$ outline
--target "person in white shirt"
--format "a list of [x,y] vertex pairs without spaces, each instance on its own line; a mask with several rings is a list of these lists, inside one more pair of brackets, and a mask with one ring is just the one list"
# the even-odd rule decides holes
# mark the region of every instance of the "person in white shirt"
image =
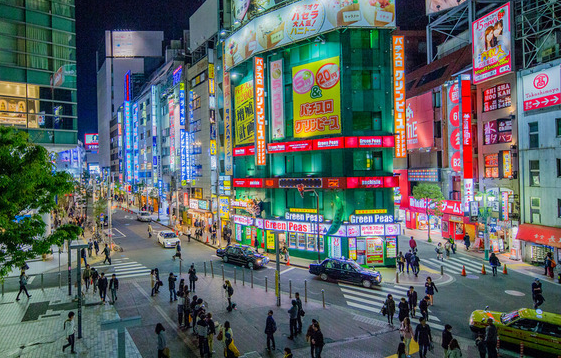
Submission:
[[68,313],[68,319],[64,321],[64,326],[63,326],[65,334],[67,338],[68,344],[67,344],[63,346],[62,351],[64,352],[66,348],[71,347],[71,352],[72,354],[76,354],[75,347],[75,324],[74,319],[75,313],[72,311]]

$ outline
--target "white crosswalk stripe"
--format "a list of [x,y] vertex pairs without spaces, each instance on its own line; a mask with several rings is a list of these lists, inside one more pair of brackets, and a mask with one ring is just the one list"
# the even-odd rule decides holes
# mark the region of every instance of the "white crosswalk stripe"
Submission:
[[[398,325],[399,323],[397,316],[398,311],[397,306],[401,298],[402,297],[407,297],[407,288],[396,286],[380,286],[369,289],[342,283],[338,283],[348,306],[381,316],[381,309],[383,306],[388,294],[392,294],[396,303],[396,321]],[[434,329],[441,330],[445,329],[440,320],[429,309],[429,317],[428,324]],[[416,313],[419,315],[419,311],[417,307]],[[416,319],[412,319],[412,323],[415,323]]]
[[426,258],[423,260],[421,260],[421,264],[435,269],[440,270],[440,266],[444,266],[445,272],[446,273],[456,274],[460,275],[464,266],[467,274],[481,274],[482,265],[484,265],[487,271],[491,271],[491,268],[489,264],[481,260],[465,257],[462,258],[458,257],[451,257],[442,261],[435,258]]
[[137,277],[147,276],[150,274],[151,270],[145,266],[135,261],[131,261],[127,258],[120,258],[116,259],[112,259],[112,265],[105,264],[97,265],[92,266],[101,272],[104,272],[108,278],[114,273],[116,274],[118,279]]

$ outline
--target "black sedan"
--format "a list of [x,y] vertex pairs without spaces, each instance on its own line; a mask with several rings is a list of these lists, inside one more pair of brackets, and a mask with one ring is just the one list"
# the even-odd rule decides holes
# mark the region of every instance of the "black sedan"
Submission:
[[223,249],[217,249],[216,255],[222,258],[224,262],[228,262],[242,265],[246,266],[251,269],[257,268],[261,267],[265,265],[269,262],[269,258],[256,252],[252,247],[244,245],[230,245]]
[[329,279],[351,282],[352,283],[361,285],[366,288],[370,288],[374,285],[378,285],[381,283],[382,279],[380,272],[363,268],[354,261],[349,259],[341,258],[328,258],[318,264],[310,264],[309,269],[310,273],[318,276],[325,281]]

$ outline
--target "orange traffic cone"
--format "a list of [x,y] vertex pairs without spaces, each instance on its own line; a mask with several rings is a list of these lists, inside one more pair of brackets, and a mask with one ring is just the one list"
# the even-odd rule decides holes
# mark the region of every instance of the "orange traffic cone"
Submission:
[[503,274],[506,274],[504,275],[508,274],[507,271],[506,263],[503,268]]
[[462,276],[466,276],[466,273],[465,266],[463,266],[462,273],[461,274]]
[[486,275],[486,270],[484,264],[482,264],[482,268],[481,273],[482,275]]
[[286,266],[290,266],[290,257],[287,258]]
[[208,244],[209,243],[209,239],[207,234],[206,239],[206,243]]

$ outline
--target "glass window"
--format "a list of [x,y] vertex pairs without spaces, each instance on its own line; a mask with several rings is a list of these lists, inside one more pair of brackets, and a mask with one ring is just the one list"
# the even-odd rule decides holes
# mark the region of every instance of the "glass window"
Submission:
[[556,159],[557,176],[557,177],[561,177],[561,159],[559,158]]
[[530,205],[531,223],[535,223],[537,224],[541,223],[541,211],[540,213],[541,207],[541,199],[538,197],[530,197]]
[[529,161],[530,179],[530,186],[539,186],[540,184],[540,173],[539,160],[531,160]]
[[541,322],[540,327],[540,333],[544,334],[545,335],[561,338],[561,327],[560,325],[552,324],[554,323]]
[[382,152],[378,151],[377,152],[367,151],[353,151],[353,170],[382,170]]
[[533,320],[527,319],[521,319],[511,324],[510,328],[511,327],[516,328],[525,331],[529,331],[536,332],[537,330],[538,322]]
[[529,128],[529,148],[538,148],[539,146],[539,139],[538,122],[533,122],[528,124]]
[[556,135],[557,137],[561,137],[561,118],[556,118],[555,122],[556,126]]
[[557,204],[558,214],[558,218],[561,218],[561,199],[557,199]]

